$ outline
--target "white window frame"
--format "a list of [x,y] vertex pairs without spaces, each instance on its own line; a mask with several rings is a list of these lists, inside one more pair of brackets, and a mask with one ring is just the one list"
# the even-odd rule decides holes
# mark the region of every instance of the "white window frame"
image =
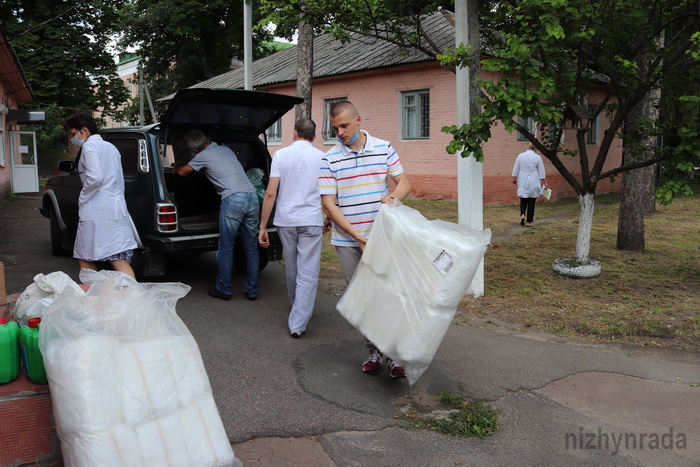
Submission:
[[266,133],[267,145],[282,145],[282,119],[280,118],[267,129],[265,133]]
[[[400,93],[401,123],[400,131],[402,140],[426,140],[430,139],[430,91],[427,89],[403,91]],[[413,103],[407,103],[408,98],[413,98]],[[411,119],[411,115],[416,116]]]
[[324,144],[335,144],[337,140],[336,139],[336,135],[330,123],[330,109],[332,105],[338,102],[346,101],[349,99],[346,97],[338,97],[336,98],[332,98],[324,99],[324,112],[322,132],[322,137],[324,140]]
[[[529,118],[518,117],[518,123],[523,127],[527,129],[537,138],[537,123],[532,118],[528,117]],[[517,142],[530,142],[522,133],[518,131],[517,134]]]
[[[599,122],[598,122],[600,115],[590,122],[590,126],[587,132],[586,137],[586,143],[589,145],[595,145],[599,144]],[[587,107],[589,111],[594,114],[598,110],[598,106],[592,105]]]

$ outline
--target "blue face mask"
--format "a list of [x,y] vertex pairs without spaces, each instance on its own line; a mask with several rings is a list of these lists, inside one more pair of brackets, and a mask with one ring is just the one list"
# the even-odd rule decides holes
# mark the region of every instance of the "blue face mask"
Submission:
[[85,140],[79,139],[76,133],[71,139],[71,143],[76,146],[79,147],[81,147],[85,142]]
[[338,138],[338,141],[342,144],[346,144],[344,145],[348,146],[352,144],[356,141],[359,136],[359,132],[355,132],[351,140],[347,143],[343,143],[342,139]]

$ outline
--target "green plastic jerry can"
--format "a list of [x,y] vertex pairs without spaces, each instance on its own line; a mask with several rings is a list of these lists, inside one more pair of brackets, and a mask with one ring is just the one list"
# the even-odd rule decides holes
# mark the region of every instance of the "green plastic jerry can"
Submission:
[[18,335],[19,337],[19,328],[17,322],[13,321],[8,322],[6,318],[0,318],[0,383],[7,383],[17,379],[20,364]]
[[32,318],[28,320],[28,325],[20,327],[19,337],[21,358],[23,369],[29,380],[37,384],[47,384],[48,382],[42,356],[39,347],[39,328],[40,318]]

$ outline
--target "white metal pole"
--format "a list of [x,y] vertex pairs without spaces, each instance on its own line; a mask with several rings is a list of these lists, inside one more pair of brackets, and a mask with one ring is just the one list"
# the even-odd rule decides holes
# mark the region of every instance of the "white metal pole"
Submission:
[[[458,156],[458,215],[459,223],[474,229],[483,229],[483,175],[482,164],[471,157],[462,157],[461,152]],[[456,89],[458,126],[470,122],[470,98],[469,94],[470,74],[469,67],[459,67],[456,71]],[[469,44],[469,28],[468,5],[469,0],[455,0],[455,40],[456,46]],[[482,259],[468,292],[476,297],[484,295],[484,268]]]
[[252,0],[245,0],[244,3],[244,68],[244,88],[247,90],[253,90],[252,57]]

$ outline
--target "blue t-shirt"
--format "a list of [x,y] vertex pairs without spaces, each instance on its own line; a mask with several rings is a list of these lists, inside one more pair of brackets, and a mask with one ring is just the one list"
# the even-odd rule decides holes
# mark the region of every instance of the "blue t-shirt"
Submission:
[[233,194],[243,192],[256,192],[254,187],[247,177],[243,168],[235,154],[231,149],[225,146],[221,146],[216,143],[212,142],[208,147],[196,155],[189,163],[190,167],[198,172],[204,169],[207,177],[215,187],[219,195],[223,199]]

